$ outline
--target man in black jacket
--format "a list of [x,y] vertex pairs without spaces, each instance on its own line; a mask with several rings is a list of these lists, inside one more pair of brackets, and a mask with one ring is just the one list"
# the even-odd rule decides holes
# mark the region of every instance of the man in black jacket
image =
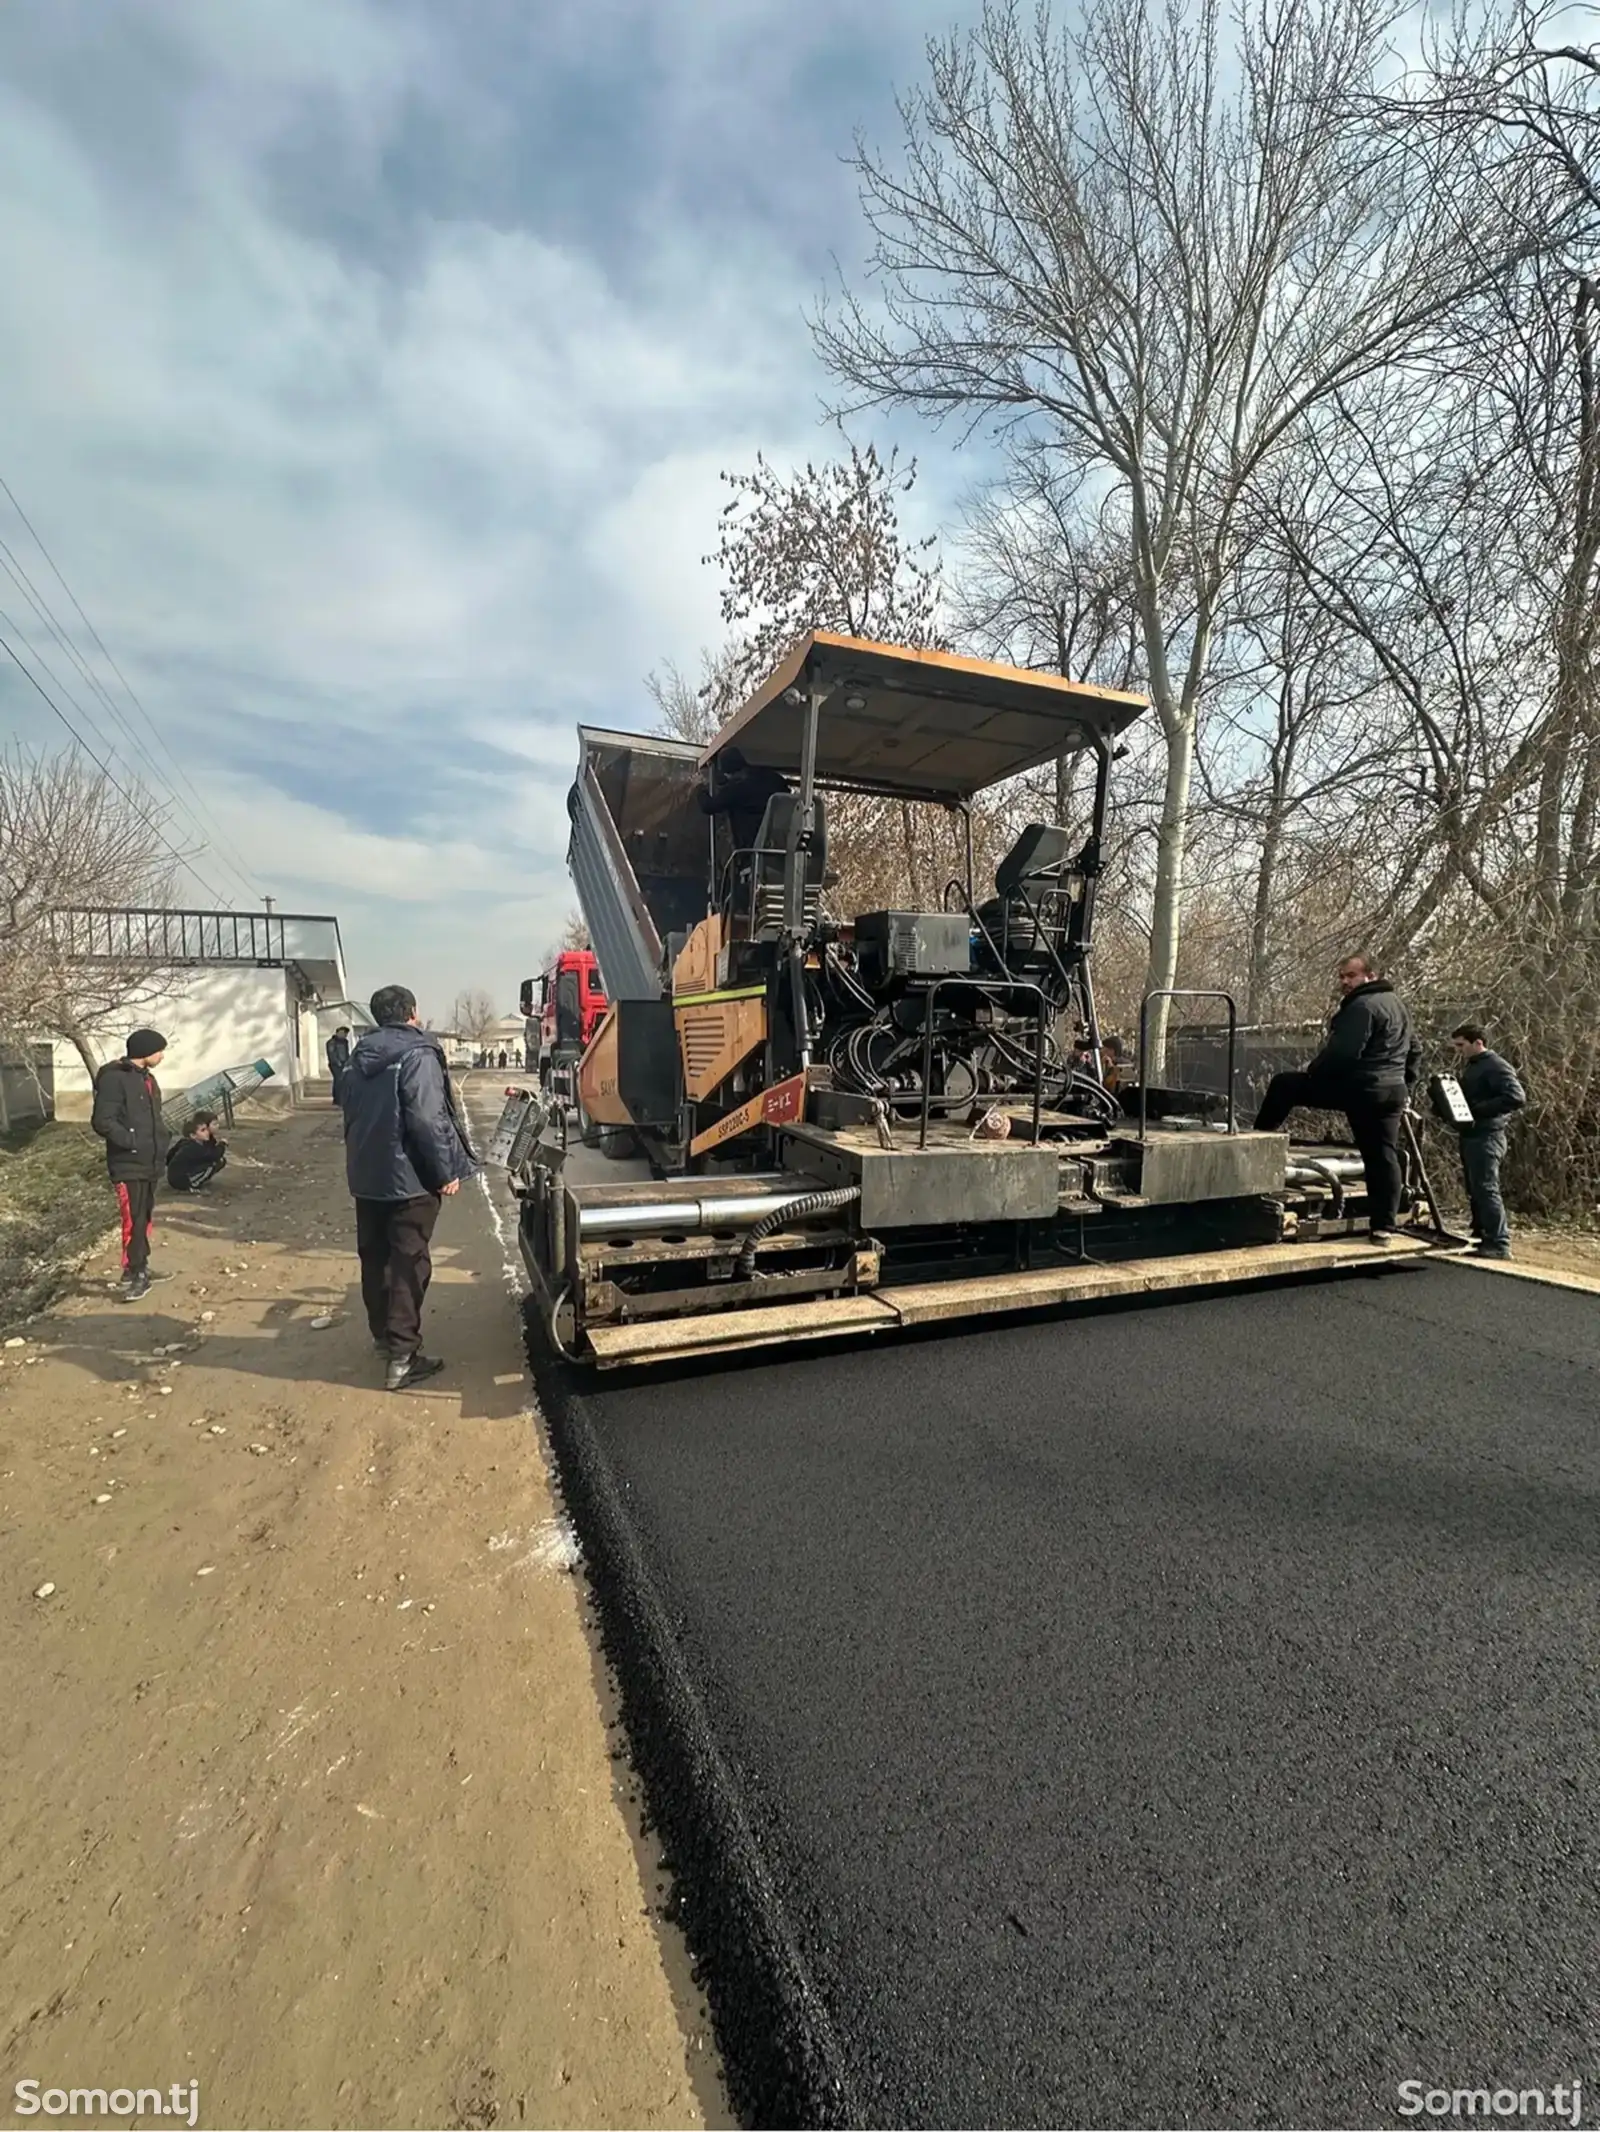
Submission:
[[131,1302],[147,1294],[152,1280],[165,1280],[171,1275],[149,1271],[149,1244],[157,1185],[170,1139],[162,1117],[162,1095],[153,1073],[164,1055],[167,1040],[160,1032],[142,1028],[129,1035],[125,1056],[100,1069],[95,1081],[92,1128],[106,1143],[108,1173],[116,1192],[122,1224],[122,1277],[120,1301]]
[[444,1364],[422,1352],[420,1316],[431,1274],[430,1239],[444,1196],[454,1196],[477,1167],[438,1039],[419,1027],[414,994],[402,986],[387,986],[372,996],[371,1009],[377,1027],[363,1036],[354,1049],[343,1089],[347,1182],[355,1203],[363,1298],[374,1343],[388,1357],[387,1388],[397,1392],[436,1374]]
[[709,784],[698,790],[699,811],[714,818],[719,815],[727,816],[734,852],[754,850],[769,799],[790,789],[786,778],[773,768],[749,765],[737,746],[724,747],[717,759],[717,779],[714,791]]
[[1399,1140],[1410,1091],[1419,1076],[1421,1052],[1404,1005],[1366,955],[1350,955],[1340,963],[1336,977],[1343,999],[1332,1017],[1324,1046],[1303,1071],[1273,1075],[1255,1122],[1257,1130],[1278,1130],[1296,1106],[1344,1111],[1362,1160],[1367,1196],[1370,1240],[1381,1248],[1391,1242],[1401,1189]]
[[349,1026],[341,1025],[328,1040],[325,1049],[332,1086],[332,1099],[336,1107],[341,1104],[344,1079],[348,1071],[351,1053]]
[[1503,1261],[1511,1257],[1509,1224],[1500,1187],[1500,1173],[1510,1121],[1526,1104],[1526,1094],[1516,1072],[1505,1059],[1487,1048],[1485,1030],[1476,1023],[1462,1023],[1452,1033],[1451,1041],[1459,1062],[1457,1079],[1473,1115],[1473,1125],[1458,1128],[1464,1176],[1472,1211],[1479,1256]]

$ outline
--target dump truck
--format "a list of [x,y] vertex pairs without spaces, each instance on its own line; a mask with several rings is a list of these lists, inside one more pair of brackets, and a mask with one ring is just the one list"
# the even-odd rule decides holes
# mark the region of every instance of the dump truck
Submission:
[[[519,1003],[525,1019],[525,1054],[527,1070],[537,1076],[541,1086],[570,1102],[575,1092],[575,1067],[604,1015],[607,1006],[596,956],[587,949],[560,950],[542,973],[521,983]],[[582,1136],[587,1145],[599,1145],[600,1129],[580,1117]]]
[[[1149,708],[1143,696],[944,654],[811,633],[707,745],[581,726],[569,859],[609,1003],[576,1068],[581,1114],[649,1164],[649,1176],[580,1181],[532,1094],[512,1165],[522,1253],[548,1338],[571,1361],[612,1369],[1145,1294],[1393,1265],[1445,1240],[1414,1131],[1405,1135],[1405,1233],[1380,1255],[1368,1242],[1362,1166],[1350,1145],[1292,1146],[1284,1134],[1250,1131],[1235,1114],[1231,999],[1201,994],[1229,1029],[1227,1088],[1221,1095],[1166,1086],[1150,1071],[1157,993],[1143,1001],[1137,1051],[1113,1092],[1102,1073],[1092,960],[1109,784],[1121,737]],[[948,810],[966,864],[934,908],[842,912],[829,859],[829,811],[873,799],[930,803]],[[973,798],[1070,751],[1093,769],[1086,826],[1030,822],[996,869],[991,893],[973,877]]]

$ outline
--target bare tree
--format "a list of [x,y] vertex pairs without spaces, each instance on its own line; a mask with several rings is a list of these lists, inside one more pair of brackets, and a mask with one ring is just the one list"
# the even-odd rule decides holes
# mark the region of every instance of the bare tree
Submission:
[[0,1040],[22,1047],[43,1034],[70,1040],[91,1075],[100,1067],[104,1043],[171,993],[171,971],[117,950],[115,928],[91,936],[71,926],[64,914],[73,910],[158,907],[171,901],[173,860],[156,803],[136,785],[121,790],[72,751],[41,757],[15,749],[0,757]]
[[645,677],[645,686],[658,711],[657,732],[699,745],[707,743],[738,704],[734,668],[741,663],[736,648],[726,647],[719,653],[703,650],[700,656],[701,676],[697,684],[674,662],[668,661]]
[[[901,504],[915,485],[916,465],[852,444],[842,460],[814,462],[786,476],[761,457],[752,471],[722,475],[732,493],[722,515],[715,562],[723,575],[722,616],[731,633],[721,652],[703,660],[704,679],[691,706],[686,678],[670,667],[650,682],[666,728],[695,740],[706,740],[802,635],[815,628],[925,649],[942,646],[940,577],[934,537],[911,537],[901,528]],[[961,839],[938,810],[865,799],[836,800],[830,825],[830,857],[846,901],[937,901],[944,881],[960,861]]]
[[939,647],[940,584],[935,538],[911,539],[900,528],[900,506],[916,484],[915,460],[902,469],[895,451],[883,460],[872,445],[863,450],[851,443],[846,456],[783,477],[761,456],[751,472],[722,474],[732,493],[724,509],[715,562],[723,573],[722,618],[732,631],[732,673],[740,696],[765,678],[794,640],[812,628],[916,647]]
[[588,950],[592,945],[589,929],[581,911],[575,909],[568,912],[557,937],[546,947],[539,960],[540,970],[548,970],[560,954],[566,952]]
[[1468,292],[1549,237],[1535,203],[1455,186],[1448,153],[1425,138],[1399,145],[1350,118],[1351,88],[1380,80],[1395,9],[1385,0],[1248,0],[1230,25],[1221,1],[1092,0],[1067,28],[994,0],[976,30],[929,44],[929,85],[903,100],[904,150],[895,164],[858,145],[855,160],[879,286],[870,305],[848,294],[816,318],[818,348],[856,404],[894,404],[1017,428],[1120,496],[1144,668],[1166,746],[1147,983],[1169,987],[1177,973],[1186,842],[1200,711],[1249,489],[1319,407],[1393,358],[1425,349]]
[[[1082,482],[1050,451],[1020,449],[1014,453],[1007,478],[978,499],[968,518],[951,602],[957,633],[986,656],[1029,669],[1119,688],[1138,685],[1137,626],[1126,542],[1119,528],[1087,503]],[[1054,821],[1070,824],[1081,752],[1070,752],[1056,759],[1050,803]]]
[[492,995],[482,988],[470,988],[458,993],[451,1011],[452,1029],[475,1045],[481,1046],[501,1018]]

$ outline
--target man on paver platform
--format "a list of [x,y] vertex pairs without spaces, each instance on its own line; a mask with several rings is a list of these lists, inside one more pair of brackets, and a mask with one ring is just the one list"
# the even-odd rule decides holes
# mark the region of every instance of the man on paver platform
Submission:
[[163,1099],[153,1071],[165,1055],[166,1037],[150,1028],[131,1032],[124,1057],[102,1067],[96,1077],[91,1122],[93,1130],[105,1141],[108,1173],[117,1195],[122,1227],[122,1277],[119,1300],[133,1302],[147,1294],[152,1281],[170,1279],[170,1274],[149,1272],[149,1246],[157,1182],[161,1174],[170,1136],[163,1120]]
[[363,1298],[374,1343],[388,1358],[387,1389],[400,1391],[436,1374],[444,1365],[421,1349],[421,1310],[431,1275],[430,1240],[443,1197],[455,1195],[477,1167],[438,1038],[420,1028],[414,994],[395,984],[378,990],[369,1004],[377,1026],[356,1044],[342,1090],[348,1187],[355,1200]]
[[1500,1187],[1500,1173],[1511,1119],[1526,1105],[1526,1094],[1516,1072],[1504,1058],[1487,1048],[1485,1030],[1476,1023],[1462,1023],[1452,1032],[1451,1041],[1459,1062],[1457,1079],[1473,1115],[1473,1125],[1458,1128],[1465,1183],[1471,1204],[1478,1256],[1503,1261],[1511,1256],[1509,1223]]
[[1336,971],[1342,1002],[1330,1020],[1325,1044],[1304,1070],[1273,1075],[1255,1121],[1256,1130],[1277,1131],[1296,1106],[1344,1111],[1362,1161],[1367,1197],[1370,1241],[1381,1248],[1392,1244],[1401,1184],[1399,1141],[1409,1095],[1420,1071],[1421,1051],[1404,1004],[1366,954],[1346,956]]

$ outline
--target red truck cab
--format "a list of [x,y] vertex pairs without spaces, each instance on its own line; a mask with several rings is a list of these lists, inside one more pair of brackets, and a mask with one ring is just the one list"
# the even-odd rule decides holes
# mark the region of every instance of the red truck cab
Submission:
[[528,1025],[529,1069],[538,1072],[541,1082],[547,1084],[553,1067],[576,1063],[605,1014],[608,1002],[603,990],[597,958],[591,950],[564,950],[539,977],[523,981],[520,1004]]

